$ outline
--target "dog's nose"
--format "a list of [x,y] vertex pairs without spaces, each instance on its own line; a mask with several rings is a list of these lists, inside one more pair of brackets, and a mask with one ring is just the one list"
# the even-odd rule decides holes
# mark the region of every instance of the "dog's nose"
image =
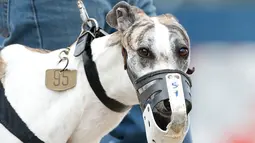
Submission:
[[[169,99],[163,101],[158,103],[153,110],[153,112],[154,118],[157,124],[162,130],[166,130],[166,126],[170,123],[171,120],[171,116],[172,112],[171,107],[169,101]],[[188,115],[192,108],[192,105],[190,101],[186,100],[185,99],[186,108],[186,112]]]
[[[171,108],[169,100],[167,100],[169,99],[165,100],[162,102],[163,104],[162,106],[159,102],[158,106],[155,107],[157,108],[159,112],[164,113],[169,113],[167,114],[171,113]],[[187,114],[189,114],[190,110],[191,112],[192,106],[191,102],[185,99],[186,111]]]

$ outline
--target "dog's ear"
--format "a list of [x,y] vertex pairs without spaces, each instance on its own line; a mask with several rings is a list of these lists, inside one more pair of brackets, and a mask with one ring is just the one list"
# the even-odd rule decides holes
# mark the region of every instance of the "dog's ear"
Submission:
[[121,1],[115,5],[111,11],[110,10],[106,16],[106,21],[108,24],[110,26],[122,32],[129,28],[141,15],[145,15],[145,13],[140,9],[134,6],[129,5],[127,2]]

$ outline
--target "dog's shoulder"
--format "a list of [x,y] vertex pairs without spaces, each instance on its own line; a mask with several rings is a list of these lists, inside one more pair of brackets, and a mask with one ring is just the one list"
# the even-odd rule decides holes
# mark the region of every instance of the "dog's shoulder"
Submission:
[[1,56],[2,58],[6,56],[12,56],[10,57],[17,56],[15,57],[20,56],[24,56],[24,54],[37,53],[46,54],[52,52],[50,51],[45,49],[33,48],[23,45],[19,44],[14,44],[7,46],[2,49],[1,52]]
[[1,49],[1,56],[3,56],[7,54],[7,55],[11,54],[15,53],[14,54],[22,51],[23,49],[24,51],[26,46],[19,44],[12,44],[7,46],[6,46]]
[[33,60],[33,58],[53,52],[45,49],[33,48],[23,45],[19,44],[13,44],[8,46],[7,46],[2,49],[0,53],[0,57],[2,61],[9,62],[15,61],[16,62],[24,60]]

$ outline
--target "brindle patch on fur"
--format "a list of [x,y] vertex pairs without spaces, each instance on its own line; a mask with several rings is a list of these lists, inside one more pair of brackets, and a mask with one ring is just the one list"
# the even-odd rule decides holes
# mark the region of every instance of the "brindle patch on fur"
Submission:
[[[140,33],[137,37],[135,41],[135,42],[140,43],[141,43],[144,37],[144,36],[149,30],[154,28],[156,26],[153,24],[148,24]],[[152,40],[152,39],[151,38],[151,40]],[[138,43],[138,45],[139,45],[139,44]]]
[[165,25],[169,30],[169,32],[178,34],[179,33],[182,35],[183,39],[184,40],[186,45],[189,46],[189,39],[186,35],[182,29],[177,26],[173,25]]
[[26,46],[25,48],[31,51],[40,53],[45,54],[50,52],[52,51],[44,49],[34,48],[28,47]]
[[0,79],[2,79],[3,78],[5,74],[6,64],[2,57],[0,55]]
[[139,60],[142,67],[143,68],[147,67],[152,68],[154,67],[152,66],[154,66],[156,61],[154,60],[156,59],[152,59],[140,58]]
[[174,23],[178,22],[178,19],[174,16],[170,14],[162,14],[164,15],[157,16],[158,21],[169,29],[169,31],[175,30],[181,33],[185,40],[188,44],[187,44],[189,47],[189,38],[187,34],[185,32],[183,28],[181,28],[175,24]]
[[[170,35],[169,39],[170,45],[169,50],[173,50],[172,55],[168,55],[160,50],[158,54],[155,48],[155,41],[152,29],[156,28],[155,27],[154,19],[150,17],[142,15],[138,16],[137,12],[133,12],[135,17],[126,16],[126,21],[122,21],[123,15],[117,15],[114,13],[110,13],[113,15],[108,15],[108,23],[113,27],[117,28],[120,33],[115,35],[111,36],[110,40],[112,44],[109,45],[109,47],[114,46],[118,44],[125,48],[128,54],[128,62],[130,66],[131,70],[137,71],[141,70],[145,68],[149,68],[153,69],[153,68],[158,60],[156,59],[164,59],[165,62],[169,62],[170,57],[173,56],[176,64],[180,69],[184,69],[188,63],[188,59],[185,59],[179,56],[177,52],[177,48],[180,48],[181,45],[187,45],[189,48],[189,38],[185,30],[178,22],[177,18],[170,14],[165,14],[155,17],[159,22],[161,24],[167,28]],[[155,58],[146,58],[139,56],[136,50],[142,47],[149,49],[154,54]],[[180,44],[173,43],[175,39],[178,39]],[[122,30],[119,26],[123,24],[125,28],[122,27]],[[128,8],[126,13],[130,12]],[[114,38],[117,39],[114,42]],[[136,67],[133,70],[132,67]],[[132,20],[130,24],[130,20]]]
[[160,56],[166,61],[170,60],[168,59],[170,58],[163,53],[160,53]]
[[110,36],[108,43],[107,41],[107,46],[110,47],[111,47],[121,44],[121,39],[119,38],[123,35],[118,31],[114,33]]
[[[151,27],[152,23],[153,25],[152,21],[150,21],[146,20],[145,22],[141,20],[142,21],[139,21],[135,23],[131,26],[130,30],[127,31],[127,33],[125,33],[125,35],[124,39],[126,39],[127,46],[131,48],[132,48],[131,44],[132,42],[131,43],[134,33],[135,29],[137,28],[141,29],[141,28],[145,27],[145,29],[147,29],[146,27]],[[141,32],[139,33],[135,33],[136,35],[140,35],[143,33]]]
[[[132,49],[132,44],[135,44],[136,48],[138,48],[141,46],[143,46],[147,48],[151,49],[151,48],[153,44],[154,40],[149,37],[147,38],[145,38],[146,33],[150,31],[155,27],[153,21],[149,20],[144,20],[136,23],[128,30],[126,35],[125,37],[127,45],[133,50],[135,50],[136,49]],[[136,56],[134,57],[132,57],[131,60],[135,61],[139,60],[138,63],[140,64],[141,68],[149,67],[152,68],[155,62],[155,58],[151,59],[139,57],[138,60]]]
[[157,16],[157,17],[160,23],[162,23],[164,25],[169,25],[173,23],[174,21],[178,22],[177,18],[171,14],[164,14]]
[[[172,49],[173,56],[176,63],[176,65],[178,65],[181,70],[183,70],[187,68],[188,64],[187,57],[186,59],[181,57],[180,57],[178,52],[181,47],[185,47],[189,48],[189,38],[187,34],[185,33],[184,29],[180,27],[175,24],[174,23],[178,22],[177,18],[170,14],[162,14],[164,15],[157,16],[158,21],[162,24],[168,28],[170,35],[169,40],[170,40],[174,37],[179,37],[183,39],[181,39],[177,38],[174,42],[174,47],[176,47]],[[180,33],[181,37],[175,35],[179,35]],[[163,57],[167,58],[166,56]],[[163,56],[163,55],[164,54],[160,55]]]

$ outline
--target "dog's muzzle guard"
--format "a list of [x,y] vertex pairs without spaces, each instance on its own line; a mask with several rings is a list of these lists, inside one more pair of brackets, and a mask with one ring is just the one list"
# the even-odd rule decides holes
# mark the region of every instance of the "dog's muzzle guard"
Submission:
[[[137,79],[134,79],[128,67],[128,73],[131,80],[137,92],[138,97],[143,114],[143,116],[146,132],[147,139],[149,143],[179,143],[183,142],[189,128],[189,121],[188,114],[191,109],[191,81],[187,75],[181,71],[177,70],[162,70],[150,73],[143,76]],[[169,122],[165,123],[162,128],[161,122],[165,122],[159,116],[155,116],[158,112],[160,116],[160,114],[156,107],[160,103],[167,103],[164,101],[169,101],[168,108],[170,111],[169,118]]]

